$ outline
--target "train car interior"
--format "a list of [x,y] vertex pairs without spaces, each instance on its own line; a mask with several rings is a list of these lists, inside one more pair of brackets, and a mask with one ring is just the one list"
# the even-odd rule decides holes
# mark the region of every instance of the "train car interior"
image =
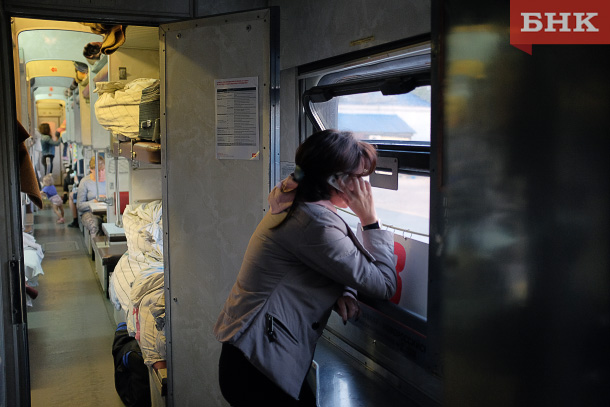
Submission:
[[[548,45],[529,57],[509,44],[505,8],[477,0],[402,1],[198,0],[109,2],[97,1],[2,0],[1,5],[2,147],[0,187],[2,320],[0,406],[228,406],[219,387],[218,363],[221,347],[212,330],[239,272],[251,235],[269,210],[268,195],[275,185],[295,172],[295,150],[313,133],[329,129],[346,130],[377,149],[377,168],[368,176],[381,228],[392,234],[397,291],[388,301],[359,295],[360,318],[346,322],[334,311],[316,346],[307,380],[320,407],[389,406],[440,406],[607,405],[610,371],[591,355],[608,356],[610,287],[606,272],[608,182],[601,140],[608,122],[609,95],[598,92],[606,82],[607,45],[562,49],[568,58],[557,68],[557,50]],[[338,208],[338,214],[361,241],[362,225],[353,210]],[[573,147],[574,121],[590,134],[578,147]],[[585,197],[581,210],[567,191],[566,185]],[[558,116],[561,123],[548,132],[546,124]],[[588,165],[587,179],[573,175]],[[19,160],[5,151],[26,151]],[[580,240],[578,246],[562,239],[567,235]],[[593,61],[584,68],[576,60]],[[572,378],[578,368],[583,378]]]
[[[127,239],[122,219],[126,208],[147,208],[149,216],[157,208],[157,217],[153,224],[160,224],[161,181],[160,146],[158,135],[153,139],[153,132],[140,141],[146,148],[141,150],[124,135],[138,135],[138,125],[127,118],[119,119],[104,111],[104,98],[114,99],[116,92],[103,92],[98,84],[119,83],[123,74],[125,83],[144,82],[157,88],[157,115],[158,120],[159,44],[157,27],[131,26],[129,37],[110,55],[104,54],[84,56],[83,50],[87,44],[103,44],[104,35],[92,32],[88,26],[73,22],[17,18],[12,23],[19,50],[19,82],[22,98],[22,117],[27,117],[29,134],[37,134],[40,123],[49,123],[53,135],[57,129],[63,143],[53,147],[56,151],[48,168],[68,213],[77,193],[79,182],[89,177],[90,162],[94,162],[95,169],[105,165],[107,181],[100,176],[96,179],[95,202],[89,203],[92,212],[101,217],[100,233],[93,236],[78,212],[65,216],[72,224],[38,221],[50,208],[40,211],[24,196],[22,211],[26,233],[34,240],[30,247],[40,248],[46,256],[35,258],[33,249],[26,252],[36,260],[27,275],[28,283],[40,296],[41,313],[36,313],[38,303],[30,299],[30,359],[40,359],[39,363],[32,365],[31,376],[35,387],[57,387],[48,371],[57,360],[39,357],[65,342],[70,332],[89,329],[98,334],[102,326],[118,328],[126,325],[130,303],[128,299],[114,293],[128,291],[134,280],[118,279],[118,272],[129,266],[145,267],[149,273],[155,267],[156,275],[162,276],[163,267],[156,261],[127,263]],[[83,290],[92,296],[75,303],[69,296],[62,301],[43,302],[46,294],[43,274],[55,276],[49,284],[58,284],[65,267],[93,271],[91,280],[101,291],[83,285],[82,274],[63,275],[68,292]],[[149,340],[152,359],[146,361],[151,368],[151,382],[160,386],[166,375],[164,360]],[[39,137],[29,139],[31,160],[41,180],[46,172]],[[98,343],[87,335],[82,335],[82,343],[73,347],[73,356],[86,353],[101,354],[107,343]],[[61,395],[32,390],[32,403],[42,405],[47,402],[60,404]],[[92,357],[90,369],[96,371],[112,368],[112,359]],[[110,391],[91,402],[107,405],[121,403],[115,391]],[[139,104],[113,104],[113,108],[132,109],[126,113],[138,118]],[[52,326],[63,326],[63,333],[37,336],[33,332],[45,332]],[[63,319],[73,306],[82,312],[69,323]],[[73,403],[83,403],[80,399],[90,397],[84,392],[73,398]],[[73,262],[80,257],[82,262],[70,265],[63,264],[67,256]],[[98,378],[102,383],[113,384],[111,376]],[[110,278],[113,274],[123,286],[114,286]],[[71,356],[62,361],[68,365],[77,362]],[[58,309],[55,313],[42,315],[47,308]],[[117,140],[118,133],[125,138],[124,144]],[[72,374],[78,377],[84,373],[76,369]],[[151,337],[158,331],[149,325]],[[133,211],[134,219],[142,222],[141,217]],[[121,69],[108,69],[118,63]],[[132,251],[133,257],[143,256]],[[111,363],[97,362],[106,359]]]

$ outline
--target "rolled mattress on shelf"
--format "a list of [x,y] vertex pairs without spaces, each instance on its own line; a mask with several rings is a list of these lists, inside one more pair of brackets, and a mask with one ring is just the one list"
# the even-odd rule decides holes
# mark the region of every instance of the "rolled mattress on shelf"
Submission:
[[140,131],[140,105],[142,98],[142,91],[159,83],[159,79],[145,78],[139,78],[126,83],[118,81],[108,82],[97,82],[95,91],[100,95],[95,105],[95,115],[100,125],[113,133],[122,134],[127,137],[137,139]]

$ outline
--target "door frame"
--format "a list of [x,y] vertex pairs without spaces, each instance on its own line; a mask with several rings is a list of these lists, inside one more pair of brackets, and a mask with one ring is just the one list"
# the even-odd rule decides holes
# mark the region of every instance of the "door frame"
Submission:
[[[21,207],[21,198],[19,168],[15,79],[11,22],[11,18],[45,18],[60,21],[87,21],[104,23],[104,19],[112,19],[118,23],[157,26],[171,20],[166,17],[154,16],[119,16],[113,13],[98,13],[94,15],[59,8],[48,12],[28,8],[25,12],[0,2],[0,84],[2,91],[0,98],[0,141],[0,186],[0,311],[0,376],[0,406],[27,407],[31,405],[31,398],[28,335],[26,303]],[[24,127],[29,128],[28,123],[23,123]]]
[[[19,407],[31,405],[28,336],[25,288],[21,204],[18,154],[0,154],[0,215],[0,247],[0,329],[2,337],[0,344],[0,374],[4,376],[0,381],[0,406],[12,406]],[[22,8],[0,2],[0,79],[3,91],[0,97],[0,117],[13,119],[0,121],[0,151],[17,151],[18,146],[16,100],[12,43],[11,18],[44,18],[59,21],[86,21],[103,23],[110,19],[118,24],[128,24],[159,27],[163,24],[185,21],[192,18],[195,10],[191,10],[191,16],[183,16],[135,15],[119,15],[114,12],[99,12],[91,16],[83,12],[59,8],[54,10]],[[270,48],[278,51],[271,59],[270,107],[271,159],[269,178],[271,188],[279,179],[279,133],[280,129],[279,78],[280,67],[279,56],[279,7],[264,7],[271,11],[274,21],[270,39]],[[173,400],[168,391],[167,406],[173,406]],[[233,13],[239,13],[253,10],[241,10]],[[214,16],[201,16],[197,19]],[[168,377],[171,368],[168,364]],[[171,387],[171,376],[168,381]]]
[[0,121],[0,151],[4,152],[0,157],[0,212],[0,277],[0,331],[2,335],[0,346],[0,374],[4,375],[0,383],[0,405],[9,406],[30,406],[29,364],[27,332],[27,321],[24,271],[21,205],[16,114],[12,42],[10,18],[0,9],[0,85],[3,90],[3,96],[0,100],[0,117],[6,118]]

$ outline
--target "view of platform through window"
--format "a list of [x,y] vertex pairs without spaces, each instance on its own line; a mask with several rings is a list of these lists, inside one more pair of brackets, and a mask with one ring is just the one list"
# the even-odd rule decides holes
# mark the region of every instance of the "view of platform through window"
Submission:
[[[385,96],[378,92],[365,93],[334,97],[330,101],[314,105],[316,112],[326,128],[335,128],[352,131],[357,138],[380,144],[387,142],[395,143],[408,142],[430,143],[430,105],[431,91],[430,86],[422,86],[406,94]],[[397,233],[427,243],[429,238],[430,177],[426,175],[418,175],[399,173],[397,191],[379,188],[373,188],[377,212],[383,224],[398,228]],[[342,212],[345,219],[352,227],[356,227],[358,221],[355,217]],[[411,232],[401,232],[406,230]]]
[[338,105],[338,128],[351,130],[360,139],[374,141],[417,141],[430,142],[430,85],[418,88],[407,94],[385,96],[379,92],[366,93],[334,97]]

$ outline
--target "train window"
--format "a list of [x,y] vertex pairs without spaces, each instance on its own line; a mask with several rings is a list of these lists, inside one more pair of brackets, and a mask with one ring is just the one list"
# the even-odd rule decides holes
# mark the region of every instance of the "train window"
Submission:
[[[384,226],[394,233],[397,272],[403,288],[388,302],[361,298],[364,303],[374,311],[371,318],[366,318],[357,326],[364,336],[386,341],[399,356],[396,360],[392,351],[381,357],[385,360],[395,360],[390,368],[400,371],[408,364],[400,361],[402,356],[433,371],[439,362],[428,348],[429,323],[428,265],[431,195],[430,171],[431,139],[431,56],[430,43],[420,43],[356,60],[346,61],[341,65],[305,67],[299,70],[299,81],[302,109],[308,120],[301,120],[301,134],[306,135],[318,130],[333,128],[350,131],[359,139],[376,145],[379,157],[378,168],[391,178],[393,182],[376,184],[370,176],[377,212]],[[342,331],[342,326],[330,326],[331,331],[349,343],[359,343],[360,335]],[[358,218],[348,210],[338,211],[349,225],[357,232]]]
[[326,102],[314,103],[311,107],[317,114],[325,128],[350,129],[358,139],[374,142],[394,141],[399,142],[413,141],[430,142],[430,106],[431,92],[430,85],[419,87],[408,93],[397,95],[384,95],[381,91],[366,93],[338,96]]
[[[431,100],[430,71],[430,49],[428,44],[421,44],[378,56],[367,57],[363,62],[348,62],[349,68],[341,67],[316,73],[304,74],[301,83],[303,94],[303,106],[314,130],[333,128],[352,131],[357,138],[377,145],[379,157],[391,157],[397,160],[395,187],[391,190],[372,183],[377,211],[384,224],[397,232],[401,232],[418,241],[428,243],[430,195],[429,168]],[[346,210],[342,217],[355,229],[358,220]]]
[[[311,103],[312,114],[319,119],[323,128],[334,128],[352,131],[357,138],[377,145],[381,156],[388,156],[392,150],[394,155],[403,156],[406,165],[409,161],[409,151],[417,147],[426,155],[430,142],[430,85],[423,85],[408,93],[396,95],[385,95],[380,91],[337,96],[327,102]],[[394,190],[379,188],[372,188],[378,213],[383,222],[396,230],[407,231],[412,238],[427,243],[429,230],[430,185],[426,160],[425,167],[412,162],[410,171],[404,170],[398,173],[398,188]],[[345,220],[355,228],[356,217],[344,216]]]
[[[410,174],[398,174],[398,190],[392,190],[377,188],[373,188],[373,194],[378,215],[385,227],[398,231],[411,238],[428,244],[429,225],[430,191],[430,177]],[[350,210],[341,210],[342,217],[351,226],[353,230],[357,230],[358,220]]]

